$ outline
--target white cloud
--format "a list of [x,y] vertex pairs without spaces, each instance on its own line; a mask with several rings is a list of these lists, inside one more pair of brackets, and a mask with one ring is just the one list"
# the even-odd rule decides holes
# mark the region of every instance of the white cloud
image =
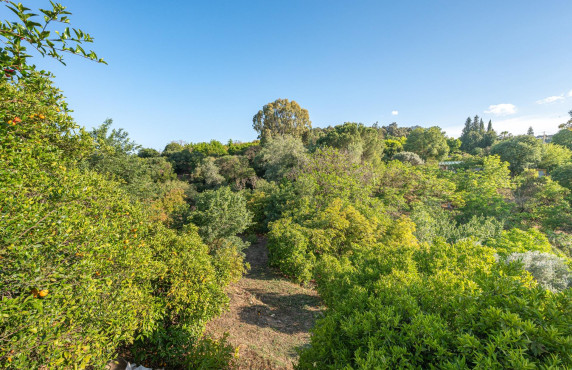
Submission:
[[485,113],[488,113],[501,116],[510,115],[516,113],[517,110],[515,105],[506,103],[501,103],[503,104],[491,105],[489,106],[488,110],[485,111]]
[[541,135],[545,130],[547,134],[553,134],[558,132],[558,125],[564,122],[566,119],[565,115],[559,114],[558,115],[546,116],[542,116],[534,115],[509,118],[501,120],[493,121],[493,127],[497,133],[507,131],[515,135],[524,134],[526,133],[528,128],[532,126],[536,135]]
[[390,113],[394,116],[397,116],[399,113],[399,111],[395,110],[394,110]]
[[570,90],[567,95],[568,97],[572,97],[572,90]]
[[[562,96],[551,96],[540,100],[536,101],[537,104],[546,104],[564,100],[564,97]],[[572,90],[569,94],[569,96],[572,96]]]

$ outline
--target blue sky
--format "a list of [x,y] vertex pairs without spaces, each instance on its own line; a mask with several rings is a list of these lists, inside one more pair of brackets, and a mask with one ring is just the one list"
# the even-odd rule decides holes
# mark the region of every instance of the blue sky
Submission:
[[572,32],[570,28],[572,0],[434,1],[216,1],[68,0],[64,2],[72,13],[72,23],[95,37],[93,49],[108,62],[107,67],[69,56],[66,68],[46,59],[36,61],[37,65],[53,71],[58,85],[65,93],[79,123],[87,127],[97,126],[109,117],[141,145],[159,149],[172,140],[195,142],[216,139],[225,142],[231,138],[244,141],[256,139],[251,117],[266,103],[281,97],[294,100],[309,111],[313,126],[323,127],[349,121],[385,125],[395,121],[402,125],[440,126],[453,136],[458,136],[467,116],[481,115],[487,122],[491,118],[496,130],[523,134],[531,124],[536,132],[555,133],[572,107]]

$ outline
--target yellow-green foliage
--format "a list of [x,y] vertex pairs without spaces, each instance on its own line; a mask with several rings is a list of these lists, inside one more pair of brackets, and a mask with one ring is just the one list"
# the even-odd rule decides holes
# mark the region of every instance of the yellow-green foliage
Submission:
[[[286,274],[301,282],[308,282],[312,277],[312,271],[317,260],[324,256],[333,256],[337,258],[354,253],[363,249],[370,249],[383,237],[385,228],[384,223],[375,217],[367,218],[355,208],[339,199],[333,199],[324,209],[305,221],[297,222],[291,217],[282,218],[269,225],[270,231],[268,235],[270,256],[270,262],[274,265],[279,267]],[[396,228],[395,238],[402,234],[404,229]],[[414,238],[412,234],[405,231],[404,233]],[[393,238],[389,232],[385,237]]]
[[494,248],[500,256],[505,257],[512,253],[522,253],[530,251],[537,251],[547,253],[553,253],[553,249],[546,236],[536,229],[530,229],[525,231],[518,229],[512,229],[507,231],[503,231],[501,236],[499,238],[489,241],[488,245]]
[[182,233],[169,230],[160,221],[151,221],[152,211],[147,207],[130,201],[128,195],[119,189],[117,184],[94,172],[79,170],[76,162],[90,153],[91,139],[74,125],[58,92],[44,78],[18,86],[0,82],[0,367],[25,368],[61,368],[93,366],[101,367],[111,359],[119,345],[133,342],[135,338],[160,332],[171,326],[176,326],[192,337],[200,334],[203,323],[218,313],[227,300],[222,288],[243,268],[237,261],[239,257],[230,253],[211,256],[193,226]]
[[453,245],[441,242],[433,245],[414,245],[390,246],[378,245],[376,249],[339,259],[328,257],[322,259],[316,268],[318,288],[328,307],[326,315],[315,327],[310,347],[301,353],[299,368],[337,369],[342,368],[376,368],[385,369],[408,368],[474,368],[485,369],[510,368],[517,369],[546,367],[565,368],[572,366],[572,316],[568,315],[572,307],[572,289],[555,294],[539,287],[527,273],[515,266],[496,262],[495,249],[467,240]]

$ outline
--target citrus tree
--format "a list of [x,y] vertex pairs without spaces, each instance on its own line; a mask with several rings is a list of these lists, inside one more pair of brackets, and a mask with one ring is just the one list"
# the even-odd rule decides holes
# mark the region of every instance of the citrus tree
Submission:
[[0,46],[0,69],[3,73],[2,77],[10,79],[25,76],[36,70],[35,66],[28,61],[31,57],[29,49],[35,51],[43,56],[49,56],[65,64],[64,55],[69,53],[102,63],[106,62],[97,56],[93,50],[86,51],[82,45],[93,42],[93,38],[82,30],[63,26],[69,24],[69,18],[70,12],[66,11],[66,7],[58,3],[50,2],[52,8],[33,10],[20,3],[4,0],[0,0],[13,15],[14,20],[5,20],[0,23],[0,36],[3,42]]

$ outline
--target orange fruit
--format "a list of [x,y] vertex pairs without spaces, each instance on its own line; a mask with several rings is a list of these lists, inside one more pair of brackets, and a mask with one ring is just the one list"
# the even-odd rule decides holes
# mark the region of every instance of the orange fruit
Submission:
[[39,295],[40,297],[44,297],[48,295],[49,291],[46,289],[42,290],[39,293]]

